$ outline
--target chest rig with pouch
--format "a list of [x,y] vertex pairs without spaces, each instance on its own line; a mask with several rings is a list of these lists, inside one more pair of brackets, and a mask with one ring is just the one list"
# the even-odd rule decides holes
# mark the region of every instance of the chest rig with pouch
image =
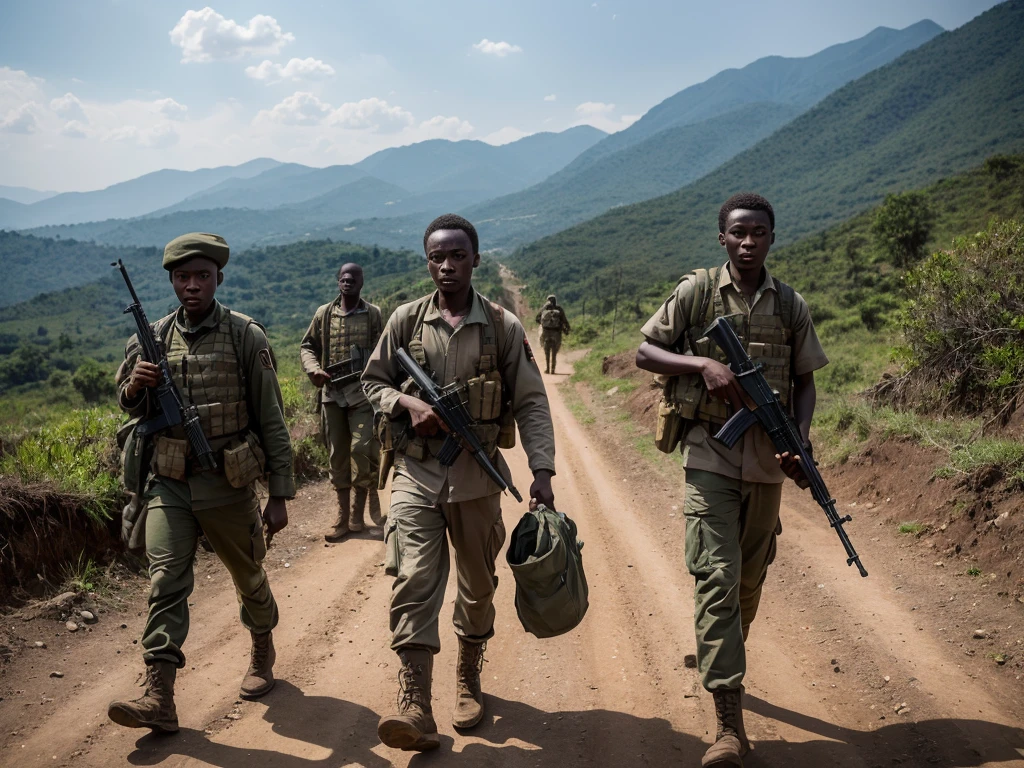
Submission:
[[[515,424],[511,406],[511,393],[504,383],[500,369],[500,361],[505,351],[499,347],[499,333],[503,328],[504,309],[477,294],[487,319],[480,330],[480,351],[477,366],[477,375],[462,383],[463,399],[474,423],[473,428],[489,456],[493,457],[495,449],[509,449],[516,446]],[[400,420],[395,424],[385,416],[378,420],[377,435],[381,445],[379,488],[383,489],[392,465],[395,450],[413,459],[422,460],[430,453],[429,439],[416,436],[407,425],[407,419]],[[428,362],[422,340],[425,315],[431,303],[428,297],[418,309],[406,349],[415,362],[437,381],[437,377]],[[404,394],[418,395],[411,379],[407,379],[398,387]]]
[[[671,350],[676,353],[710,358],[727,365],[728,361],[723,352],[705,336],[698,337],[714,318],[723,317],[730,322],[752,360],[761,365],[763,374],[772,388],[776,390],[784,407],[790,408],[793,383],[792,368],[792,333],[795,290],[772,276],[774,291],[774,311],[770,314],[743,313],[726,315],[720,288],[722,268],[698,269],[681,279],[686,280],[692,275],[695,281],[688,328]],[[666,453],[672,453],[693,425],[700,423],[709,434],[713,434],[732,416],[732,406],[710,396],[702,376],[697,373],[677,376],[657,376],[664,391],[659,405],[655,441],[656,448]]]
[[[173,314],[161,322],[166,324],[156,329],[165,349],[173,381],[186,404],[195,404],[203,431],[214,451],[218,467],[232,487],[243,488],[265,475],[265,456],[257,436],[249,428],[250,418],[247,381],[241,354],[242,341],[249,324],[256,322],[247,316],[224,310],[224,315],[214,328],[204,329],[191,343],[176,327]],[[153,470],[159,475],[182,481],[198,471],[192,464],[189,443],[181,427],[176,426],[154,439]]]
[[347,364],[347,374],[361,374],[369,355],[382,331],[379,314],[370,310],[368,306],[366,310],[343,315],[336,310],[341,304],[340,294],[327,308],[321,324],[321,365],[325,370]]

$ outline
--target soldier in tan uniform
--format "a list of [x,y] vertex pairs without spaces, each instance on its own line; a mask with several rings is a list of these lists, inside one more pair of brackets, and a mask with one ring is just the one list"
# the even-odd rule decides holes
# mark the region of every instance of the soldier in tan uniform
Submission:
[[762,196],[741,193],[724,203],[719,214],[720,243],[727,251],[729,261],[718,269],[697,271],[683,278],[658,312],[641,328],[646,340],[638,350],[637,366],[673,378],[665,392],[669,417],[683,419],[682,442],[685,472],[686,563],[695,580],[695,622],[698,664],[704,687],[713,694],[718,724],[715,742],[703,759],[703,767],[740,766],[749,746],[742,720],[742,683],[746,667],[744,644],[757,611],[768,566],[775,557],[782,484],[787,474],[806,488],[798,457],[779,456],[766,432],[755,427],[730,451],[711,437],[742,402],[742,391],[721,352],[701,333],[714,317],[728,316],[751,357],[764,365],[763,373],[789,407],[806,442],[815,406],[814,372],[828,363],[814,329],[806,302],[792,288],[772,277],[763,265],[774,238],[774,211]]
[[[349,262],[340,268],[337,276],[339,293],[335,300],[318,308],[301,343],[300,356],[303,369],[313,384],[323,390],[320,395],[322,427],[328,446],[330,461],[330,480],[336,491],[340,511],[332,530],[324,536],[328,542],[340,542],[349,532],[363,531],[363,516],[368,497],[370,517],[375,526],[382,523],[377,486],[379,444],[373,434],[373,411],[362,390],[359,378],[371,351],[377,344],[383,328],[381,309],[360,298],[364,280],[362,267]],[[333,378],[327,369],[338,371]],[[354,501],[349,493],[354,486]]]
[[530,497],[553,508],[554,440],[549,405],[539,371],[518,318],[479,295],[471,285],[472,272],[480,260],[477,233],[466,219],[449,214],[436,219],[426,230],[424,241],[428,270],[438,291],[397,309],[390,319],[363,375],[364,389],[383,427],[383,446],[394,450],[394,478],[385,536],[387,572],[395,577],[390,604],[391,645],[401,659],[398,711],[382,717],[377,731],[383,743],[394,748],[422,751],[438,747],[439,741],[431,706],[432,662],[440,647],[438,621],[449,571],[448,539],[455,551],[457,575],[454,622],[459,648],[454,726],[463,728],[475,726],[484,715],[480,676],[485,643],[494,633],[495,560],[505,539],[498,488],[466,451],[447,469],[435,458],[444,438],[432,407],[415,396],[394,354],[402,347],[442,386],[463,381],[476,431],[496,466],[507,477],[509,471],[497,448],[512,448],[517,424],[534,477]]
[[541,327],[540,341],[544,351],[546,364],[545,373],[554,374],[556,370],[557,353],[560,349],[562,341],[562,335],[570,333],[570,326],[564,310],[557,303],[556,296],[552,294],[547,297],[545,304],[537,314],[536,321]]
[[[204,471],[196,465],[182,427],[174,427],[152,438],[152,461],[143,496],[148,503],[145,532],[151,582],[148,617],[142,640],[143,656],[147,666],[146,689],[141,699],[111,702],[108,716],[120,725],[172,732],[179,730],[173,694],[176,671],[186,664],[182,649],[189,627],[188,599],[194,587],[193,562],[201,530],[233,579],[240,606],[240,620],[252,635],[251,662],[241,686],[241,697],[254,699],[272,689],[275,654],[271,632],[278,622],[278,609],[261,562],[267,552],[263,525],[271,536],[288,524],[285,500],[294,496],[291,443],[285,422],[274,357],[263,328],[252,319],[227,309],[213,298],[229,256],[228,244],[218,235],[195,233],[175,238],[165,249],[163,260],[181,307],[153,324],[155,336],[163,342],[172,376],[186,406],[196,404],[203,430],[216,456],[217,469]],[[118,402],[131,416],[146,417],[155,406],[149,390],[159,383],[159,367],[141,359],[140,345],[133,335],[118,374]],[[270,498],[262,514],[253,485],[258,479],[268,483]]]

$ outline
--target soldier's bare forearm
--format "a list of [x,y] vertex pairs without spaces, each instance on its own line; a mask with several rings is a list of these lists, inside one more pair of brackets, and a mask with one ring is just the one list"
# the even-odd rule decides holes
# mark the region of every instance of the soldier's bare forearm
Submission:
[[675,353],[645,341],[641,345],[637,352],[635,364],[640,368],[657,374],[672,375],[678,375],[696,373],[702,373],[709,362],[713,362],[709,358]]

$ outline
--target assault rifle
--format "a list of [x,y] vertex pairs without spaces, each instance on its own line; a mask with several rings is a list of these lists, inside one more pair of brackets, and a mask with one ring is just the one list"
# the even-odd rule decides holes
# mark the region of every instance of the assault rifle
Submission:
[[464,449],[469,450],[475,460],[501,490],[508,490],[519,503],[524,499],[513,484],[504,478],[487,456],[479,439],[471,429],[473,421],[462,399],[459,385],[455,383],[440,389],[420,366],[415,362],[403,348],[398,348],[396,356],[401,366],[419,389],[423,400],[429,404],[447,429],[448,434],[437,456],[438,461],[444,466],[451,466]]
[[332,384],[345,385],[354,380],[358,380],[362,373],[368,360],[368,356],[360,346],[352,345],[350,357],[325,367],[324,371],[329,375]]
[[187,437],[193,456],[202,470],[216,470],[217,463],[212,449],[202,429],[197,407],[193,405],[186,406],[172,378],[165,351],[149,323],[123,262],[119,260],[111,265],[118,267],[125,281],[133,302],[124,310],[124,314],[131,313],[137,326],[137,337],[141,347],[143,360],[158,365],[161,371],[159,383],[155,389],[155,397],[158,413],[147,420],[141,421],[134,427],[137,437],[144,439],[155,433],[168,427],[181,425]]
[[725,318],[719,317],[704,332],[725,354],[729,361],[729,365],[745,393],[753,403],[753,410],[745,407],[731,416],[714,438],[731,449],[748,429],[757,422],[763,428],[780,454],[787,453],[791,456],[801,456],[801,468],[810,483],[812,496],[825,513],[831,527],[835,530],[846,551],[848,565],[856,564],[862,578],[868,575],[843,526],[852,519],[850,515],[840,516],[814,461],[805,448],[796,426],[779,400],[778,393],[773,390],[763,376],[760,364],[755,365],[744,349],[731,324]]

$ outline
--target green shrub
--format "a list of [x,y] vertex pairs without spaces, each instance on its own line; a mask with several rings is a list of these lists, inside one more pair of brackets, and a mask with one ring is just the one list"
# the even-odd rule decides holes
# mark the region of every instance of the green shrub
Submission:
[[906,381],[913,385],[909,391],[930,395],[929,406],[952,406],[961,412],[978,413],[990,410],[1010,415],[1004,405],[1016,402],[1024,387],[1024,225],[1014,221],[991,224],[987,231],[955,240],[952,248],[934,254],[905,277],[909,298],[898,317],[907,344],[899,353],[908,366]]
[[112,372],[95,360],[87,357],[77,369],[72,377],[72,383],[75,389],[80,393],[87,403],[95,403],[112,397],[116,392]]

